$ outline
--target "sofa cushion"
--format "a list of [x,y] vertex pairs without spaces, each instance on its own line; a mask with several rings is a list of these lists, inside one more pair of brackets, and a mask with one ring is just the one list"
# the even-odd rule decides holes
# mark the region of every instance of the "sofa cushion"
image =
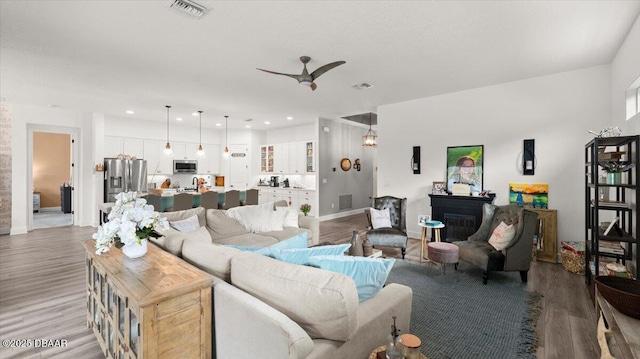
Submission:
[[267,247],[271,245],[275,244],[279,242],[279,240],[273,237],[261,234],[251,233],[245,233],[239,235],[228,237],[221,239],[214,239],[213,242],[214,243],[222,245],[230,245],[246,247]]
[[159,215],[162,217],[166,217],[169,222],[184,220],[189,218],[197,214],[198,218],[199,226],[205,226],[207,222],[205,215],[205,209],[202,207],[197,207],[195,208],[172,212],[164,212]]
[[190,240],[211,244],[211,236],[205,227],[200,227],[196,230],[188,233],[178,231],[170,227],[166,230],[159,230],[158,232],[164,236],[157,238],[149,237],[149,240],[165,250],[179,257],[182,257],[182,249],[185,241]]
[[226,210],[208,209],[206,212],[206,225],[214,242],[226,238],[240,235],[248,233],[244,226],[237,220],[228,216]]
[[323,269],[347,275],[355,281],[360,303],[376,295],[384,285],[396,259],[388,259],[360,257],[337,255],[322,255],[320,256],[314,256],[309,258],[309,265]]
[[181,232],[191,232],[196,230],[200,227],[199,222],[197,215],[195,215],[191,217],[183,220],[173,221],[169,221],[171,227]]
[[352,279],[345,275],[310,267],[296,265],[279,261],[251,252],[242,252],[231,259],[231,283],[235,286],[256,297],[286,315],[301,326],[311,338],[323,338],[342,341],[346,341],[352,338],[357,330],[357,321],[358,297],[355,285]]
[[306,248],[298,248],[278,250],[273,250],[272,253],[275,259],[289,263],[303,265],[309,265],[309,258],[313,256],[328,255],[344,255],[344,252],[348,250],[351,244],[340,244],[338,245],[329,245]]
[[197,241],[188,240],[183,243],[182,253],[184,260],[209,273],[218,278],[230,283],[231,279],[231,259],[242,251],[232,248],[209,243],[205,243]]
[[285,240],[294,236],[298,235],[302,233],[306,233],[308,237],[312,235],[311,230],[304,228],[300,228],[286,227],[279,231],[275,231],[263,232],[259,234],[262,235],[267,236],[275,238],[280,241]]

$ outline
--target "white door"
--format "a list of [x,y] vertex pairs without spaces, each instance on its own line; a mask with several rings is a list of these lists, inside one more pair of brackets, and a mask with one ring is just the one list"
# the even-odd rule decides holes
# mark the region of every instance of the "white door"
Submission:
[[230,152],[229,165],[229,179],[228,177],[229,188],[239,190],[244,190],[248,188],[249,172],[248,145],[230,145],[229,148]]

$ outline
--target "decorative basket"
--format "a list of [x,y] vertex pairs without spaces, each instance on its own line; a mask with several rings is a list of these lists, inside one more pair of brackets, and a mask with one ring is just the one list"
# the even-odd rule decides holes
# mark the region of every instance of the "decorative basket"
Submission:
[[637,319],[640,319],[640,281],[632,279],[610,276],[596,276],[595,279],[596,285],[598,290],[607,301],[615,308],[622,313]]
[[581,275],[585,275],[585,260],[584,253],[580,254],[576,253],[562,247],[561,252],[562,264],[567,271]]

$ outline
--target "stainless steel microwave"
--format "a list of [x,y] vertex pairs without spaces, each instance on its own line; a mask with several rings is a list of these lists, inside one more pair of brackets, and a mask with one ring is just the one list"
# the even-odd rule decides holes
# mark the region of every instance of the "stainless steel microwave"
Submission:
[[173,163],[173,173],[175,174],[179,173],[194,174],[198,173],[198,165],[196,160],[174,160]]

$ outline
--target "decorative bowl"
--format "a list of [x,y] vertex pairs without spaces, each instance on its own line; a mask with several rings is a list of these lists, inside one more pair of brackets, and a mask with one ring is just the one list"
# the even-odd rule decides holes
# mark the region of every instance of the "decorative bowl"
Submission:
[[640,319],[640,281],[632,279],[612,276],[596,276],[595,279],[597,289],[606,300],[616,309],[622,313],[637,319]]

